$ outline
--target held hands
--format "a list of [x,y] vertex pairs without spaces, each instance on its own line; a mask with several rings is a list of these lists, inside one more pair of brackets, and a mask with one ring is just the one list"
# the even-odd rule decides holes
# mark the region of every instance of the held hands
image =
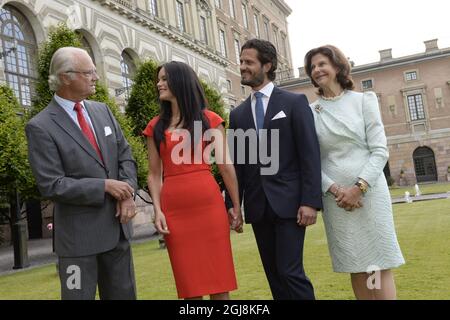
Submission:
[[170,232],[167,225],[166,220],[164,213],[160,210],[156,209],[158,210],[155,210],[155,219],[154,223],[157,230],[160,234],[165,235],[170,234]]
[[238,233],[242,233],[243,231],[243,219],[241,211],[241,208],[238,206],[231,208],[228,211],[230,225],[232,230],[234,230]]
[[122,201],[117,201],[117,212],[115,216],[120,218],[120,223],[125,224],[135,217],[136,213],[137,215],[136,206],[134,201],[131,197]]
[[317,210],[314,208],[307,206],[301,206],[298,210],[297,217],[297,223],[301,226],[307,226],[312,225],[316,223],[317,215]]
[[363,206],[362,199],[362,193],[360,189],[356,186],[346,187],[340,187],[334,184],[330,188],[330,193],[334,194],[336,202],[339,207],[343,208],[347,211],[352,211]]
[[134,189],[126,182],[116,180],[112,179],[106,179],[105,182],[105,192],[110,194],[112,196],[117,200],[119,201],[127,199],[134,197],[133,196]]

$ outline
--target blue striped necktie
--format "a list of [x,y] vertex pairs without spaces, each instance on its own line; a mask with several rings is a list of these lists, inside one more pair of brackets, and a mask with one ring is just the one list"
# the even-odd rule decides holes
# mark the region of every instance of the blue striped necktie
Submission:
[[257,127],[258,133],[259,131],[259,130],[263,129],[264,119],[264,110],[262,98],[264,95],[263,93],[259,92],[255,92],[254,95],[256,97],[255,112],[256,121]]

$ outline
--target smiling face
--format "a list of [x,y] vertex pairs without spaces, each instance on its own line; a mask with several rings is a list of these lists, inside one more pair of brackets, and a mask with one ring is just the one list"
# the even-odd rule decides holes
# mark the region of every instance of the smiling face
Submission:
[[311,62],[311,78],[322,88],[327,88],[337,83],[337,79],[336,76],[339,70],[332,63],[328,57],[320,53],[318,53],[312,57]]
[[162,67],[159,72],[158,75],[158,80],[157,87],[159,94],[159,99],[162,101],[172,101],[176,98],[175,97],[169,88],[167,78],[166,72],[164,67]]
[[258,58],[258,53],[256,49],[250,48],[252,49],[244,49],[241,54],[240,59],[241,84],[250,86],[255,90],[257,90],[265,85],[269,80],[267,76],[267,72],[271,69],[271,64],[269,63],[262,65]]

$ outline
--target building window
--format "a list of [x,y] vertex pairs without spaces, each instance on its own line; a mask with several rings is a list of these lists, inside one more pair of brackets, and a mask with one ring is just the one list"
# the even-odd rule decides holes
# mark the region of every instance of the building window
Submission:
[[229,0],[230,14],[230,16],[234,19],[236,18],[235,5],[235,0]]
[[235,54],[236,60],[236,62],[239,66],[240,64],[240,41],[238,39],[234,39]]
[[149,13],[154,16],[158,16],[158,11],[157,0],[150,0],[148,1]]
[[37,79],[36,68],[37,44],[30,24],[24,15],[14,8],[6,5],[0,9],[0,46],[7,55],[2,58],[6,80],[9,86],[14,92],[20,104],[24,107],[30,107],[35,83]]
[[207,29],[207,25],[206,18],[202,16],[200,16],[200,33],[201,41],[207,44],[208,44]]
[[273,39],[276,49],[279,50],[278,35],[278,29],[274,27],[273,30]]
[[373,84],[372,79],[368,79],[366,80],[362,80],[361,85],[362,83],[362,89],[364,90],[368,90],[373,88]]
[[232,84],[231,80],[227,80],[227,89],[229,93],[232,91]]
[[267,39],[268,41],[270,40],[269,37],[269,24],[268,20],[264,20],[264,29],[266,41]]
[[87,52],[91,58],[95,66],[95,63],[96,65],[95,58],[92,48],[89,43],[85,36],[79,32],[75,32],[81,37],[81,40],[82,48],[87,51]]
[[282,50],[283,56],[287,58],[288,57],[287,52],[287,46],[286,37],[283,33],[281,36],[282,40]]
[[216,8],[220,8],[221,10],[222,6],[222,0],[215,0],[215,4]]
[[186,32],[185,23],[184,10],[182,2],[178,1],[176,1],[177,20],[177,25],[178,29],[182,32]]
[[417,72],[415,71],[409,71],[411,72],[406,72],[405,75],[405,80],[408,81],[417,80]]
[[133,82],[132,78],[133,78],[136,67],[131,57],[128,53],[124,51],[121,56],[121,60],[120,62],[122,78],[123,91],[125,95],[125,101],[129,99]]
[[416,94],[414,95],[408,95],[407,98],[408,105],[410,113],[411,121],[425,119],[424,107],[423,104],[422,95],[420,94]]
[[220,52],[220,54],[224,57],[226,57],[226,40],[225,31],[221,29],[219,31]]
[[248,19],[247,9],[247,5],[243,3],[242,4],[242,8],[243,20],[244,26],[247,30],[249,28]]
[[254,19],[255,31],[257,37],[260,38],[260,34],[259,23],[258,15],[256,14],[253,15]]

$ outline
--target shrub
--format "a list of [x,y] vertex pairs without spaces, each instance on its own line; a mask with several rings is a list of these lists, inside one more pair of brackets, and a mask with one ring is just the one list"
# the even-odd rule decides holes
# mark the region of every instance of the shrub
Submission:
[[37,196],[34,179],[29,165],[27,151],[27,144],[24,127],[25,127],[25,121],[20,115],[23,111],[12,91],[8,86],[0,86],[0,182],[4,193],[9,194],[17,187],[18,191],[26,198],[30,197]]
[[151,60],[147,60],[139,65],[136,72],[126,111],[126,115],[131,119],[134,126],[134,136],[140,136],[150,120],[159,114],[160,108],[158,101],[158,93],[156,88],[157,78],[156,71],[158,66],[157,63]]

